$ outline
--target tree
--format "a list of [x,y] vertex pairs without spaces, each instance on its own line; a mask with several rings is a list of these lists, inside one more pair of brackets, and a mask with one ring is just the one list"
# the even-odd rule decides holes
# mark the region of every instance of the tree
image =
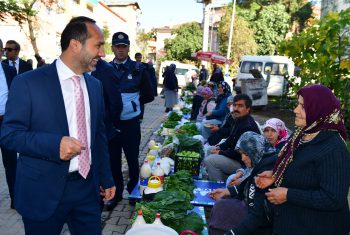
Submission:
[[[254,39],[254,30],[249,27],[249,23],[239,16],[235,17],[233,37],[231,49],[231,58],[232,63],[230,67],[232,71],[236,72],[238,68],[240,57],[247,54],[256,54],[257,50],[257,45]],[[218,31],[218,35],[220,44],[220,51],[223,55],[227,55],[227,50],[229,37],[229,33],[232,13],[232,3],[225,8],[225,12],[223,16],[219,25]]]
[[[292,58],[296,65],[301,68],[300,75],[302,79],[299,84],[291,80],[293,90],[296,91],[307,84],[314,83],[321,83],[331,88],[337,97],[341,100],[346,119],[349,120],[350,114],[350,47],[350,7],[348,9],[339,13],[329,12],[320,22],[316,21],[303,31],[303,32],[287,41],[282,42],[279,47],[280,52]],[[347,127],[350,131],[350,123],[347,121]]]
[[19,11],[15,14],[10,14],[22,27],[24,23],[27,23],[28,29],[28,37],[32,45],[34,51],[36,55],[40,55],[36,40],[36,33],[40,28],[40,23],[37,18],[38,10],[42,8],[46,8],[48,10],[54,10],[58,12],[62,10],[58,4],[59,0],[20,0],[22,1],[5,0],[2,5],[8,8],[3,10],[8,11]]
[[137,45],[139,46],[142,55],[146,55],[147,51],[147,48],[149,44],[149,41],[154,40],[155,42],[156,38],[156,30],[157,29],[153,28],[147,33],[143,32],[143,31],[138,33],[137,38]]
[[25,19],[26,14],[25,9],[20,7],[15,0],[10,0],[6,1],[0,1],[0,21],[6,21],[6,18],[10,16],[11,17],[13,17],[16,21],[21,22],[23,22]]
[[165,41],[165,46],[164,46],[166,53],[165,59],[170,60],[177,60],[181,62],[185,60],[194,60],[191,58],[191,54],[198,51],[202,49],[202,31],[199,23],[190,23],[184,24],[177,29],[173,30],[172,34],[176,35],[174,39],[170,39]]
[[285,36],[289,29],[290,17],[286,11],[284,5],[278,3],[278,4],[271,5],[263,8],[263,10],[259,13],[257,21],[252,22],[252,25],[255,31],[255,40],[258,45],[258,54],[263,55],[272,55],[276,54],[277,44],[283,40],[284,40]]
[[104,46],[104,50],[106,54],[113,54],[111,46],[112,46],[111,42],[109,40],[108,42],[109,35],[110,37],[110,32],[108,26],[106,25],[104,25],[102,29],[102,32],[104,36],[105,42]]

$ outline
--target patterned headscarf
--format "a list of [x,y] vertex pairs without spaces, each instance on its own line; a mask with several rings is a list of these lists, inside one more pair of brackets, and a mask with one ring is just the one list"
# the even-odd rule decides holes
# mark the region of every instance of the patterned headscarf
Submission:
[[309,85],[299,90],[298,95],[303,97],[304,101],[304,107],[306,114],[306,126],[302,128],[301,127],[297,128],[291,139],[288,142],[282,149],[278,157],[273,170],[273,176],[275,179],[275,185],[280,186],[283,180],[283,175],[286,169],[293,159],[294,152],[300,144],[303,136],[306,134],[312,134],[324,130],[330,130],[337,131],[345,141],[348,138],[345,130],[344,122],[340,107],[340,103],[330,89],[322,85]]
[[198,86],[196,90],[196,94],[199,95],[201,95],[204,88],[203,86]]
[[247,154],[251,160],[252,162],[252,167],[254,167],[259,163],[263,156],[265,151],[265,139],[263,136],[251,131],[248,131],[242,134],[237,142],[235,149],[236,151],[240,150]]
[[231,89],[228,83],[224,81],[222,81],[217,84],[220,85],[223,87],[224,95],[225,97],[231,95]]
[[287,129],[284,122],[281,120],[277,118],[272,118],[268,120],[267,120],[263,126],[263,130],[264,129],[268,127],[269,127],[275,130],[278,134],[278,138],[276,144],[275,142],[275,146],[279,144],[280,142],[284,142],[287,141],[288,137],[288,134]]

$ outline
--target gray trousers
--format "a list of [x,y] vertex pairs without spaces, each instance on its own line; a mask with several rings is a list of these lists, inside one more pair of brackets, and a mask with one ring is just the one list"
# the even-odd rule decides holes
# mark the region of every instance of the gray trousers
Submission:
[[229,158],[223,155],[217,154],[210,154],[203,160],[205,164],[208,175],[209,180],[214,181],[220,181],[225,182],[229,175],[235,173],[237,169],[241,168],[241,164],[237,161]]

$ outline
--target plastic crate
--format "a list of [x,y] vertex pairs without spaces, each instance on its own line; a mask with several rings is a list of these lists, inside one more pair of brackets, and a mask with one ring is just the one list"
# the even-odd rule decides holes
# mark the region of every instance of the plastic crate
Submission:
[[196,157],[182,156],[178,154],[182,151],[192,151],[194,150],[180,149],[182,150],[178,150],[176,155],[175,156],[175,163],[174,172],[176,172],[180,170],[186,170],[191,172],[193,176],[199,176],[200,172],[201,160],[202,162],[203,156],[202,151],[198,150],[199,151],[193,151],[196,152],[200,155],[200,157]]

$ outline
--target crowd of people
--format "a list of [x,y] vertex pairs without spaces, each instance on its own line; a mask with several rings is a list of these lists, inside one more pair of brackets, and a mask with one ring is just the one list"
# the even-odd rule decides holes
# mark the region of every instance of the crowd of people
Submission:
[[[209,234],[242,235],[252,234],[256,235],[323,234],[337,234],[348,235],[350,227],[350,220],[348,199],[350,180],[350,156],[346,146],[347,136],[339,101],[334,95],[330,89],[322,85],[309,85],[299,90],[297,107],[294,109],[296,130],[290,134],[282,120],[275,118],[268,119],[261,127],[250,114],[252,107],[252,100],[248,95],[242,94],[232,95],[228,84],[223,81],[221,69],[215,65],[209,81],[202,79],[194,92],[192,105],[191,120],[195,122],[205,140],[203,165],[209,180],[226,182],[226,188],[216,189],[208,195],[217,201],[211,212],[209,226]],[[200,76],[207,73],[201,71]]]
[[[38,68],[33,70],[31,63],[19,59],[20,45],[14,40],[7,41],[4,48],[0,39],[0,59],[5,51],[7,59],[0,63],[0,120],[1,130],[0,143],[12,208],[16,209],[22,217],[26,234],[60,234],[63,224],[67,223],[72,234],[101,234],[101,209],[113,210],[123,198],[124,182],[122,171],[122,151],[128,163],[129,177],[126,189],[130,193],[139,182],[139,148],[141,137],[140,123],[143,119],[144,105],[153,101],[157,93],[157,81],[152,63],[142,63],[142,53],[135,53],[135,61],[129,57],[130,41],[128,35],[117,31],[112,38],[112,50],[115,56],[110,63],[100,59],[105,56],[103,47],[105,40],[102,32],[94,20],[87,17],[75,17],[67,24],[61,35],[61,56],[49,65],[37,54]],[[190,119],[195,122],[205,142],[203,164],[209,180],[226,182],[226,188],[214,190],[208,195],[217,201],[212,209],[209,226],[210,234],[263,235],[328,234],[347,235],[350,228],[349,206],[347,199],[350,182],[350,156],[345,143],[347,136],[339,101],[328,87],[321,85],[310,85],[298,90],[298,104],[294,110],[296,131],[289,133],[283,121],[277,118],[270,118],[260,127],[251,114],[253,100],[246,94],[232,94],[230,87],[224,80],[223,74],[219,66],[213,64],[212,75],[203,65],[198,76],[193,73],[191,85],[195,88]],[[178,82],[175,74],[176,66],[172,63],[164,72],[164,91],[166,112],[171,112],[178,101]]]

